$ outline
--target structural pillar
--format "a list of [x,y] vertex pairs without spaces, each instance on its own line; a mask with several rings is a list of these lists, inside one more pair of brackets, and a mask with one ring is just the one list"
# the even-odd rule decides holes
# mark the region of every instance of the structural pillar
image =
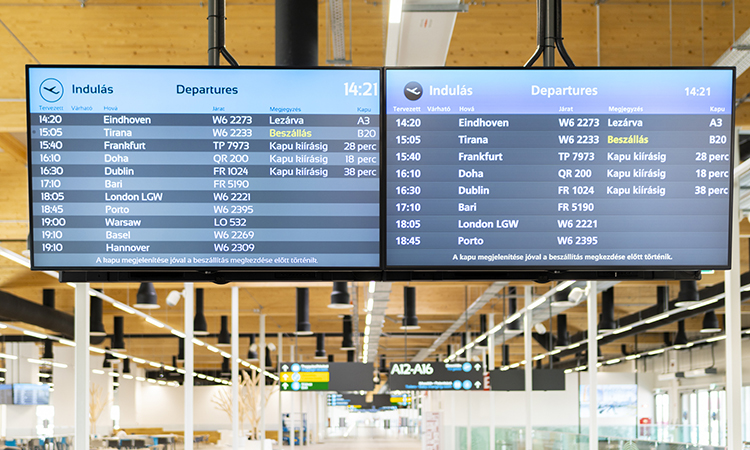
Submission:
[[598,406],[597,389],[598,355],[597,322],[598,317],[597,310],[597,281],[592,281],[587,283],[588,293],[587,305],[588,333],[587,349],[588,357],[589,391],[589,414],[590,418],[589,427],[589,450],[598,450]]
[[238,361],[239,353],[239,337],[238,333],[239,327],[239,288],[234,285],[231,289],[231,337],[230,341],[231,345],[231,383],[232,401],[231,405],[232,413],[232,444],[234,450],[240,450],[242,446],[240,431],[239,402],[239,384],[240,386]]
[[[740,273],[739,208],[738,200],[740,195],[739,188],[739,179],[734,179],[732,212],[732,233],[730,241],[732,249],[731,254],[731,269],[725,272],[725,285],[726,381],[727,415],[727,449],[743,448],[742,433],[742,375],[741,308]],[[739,161],[739,131],[737,130],[734,137],[735,141],[735,166]]]
[[90,428],[89,415],[90,394],[89,390],[90,368],[89,341],[90,337],[89,328],[90,304],[88,283],[75,283],[75,312],[74,321],[76,346],[75,353],[75,450],[89,450],[90,445],[89,438],[91,432]]
[[532,335],[531,312],[528,307],[533,302],[531,286],[524,286],[525,303],[524,304],[525,310],[523,322],[524,326],[524,356],[525,362],[524,371],[525,387],[526,411],[525,446],[526,450],[532,450],[532,405],[532,369],[533,365],[532,356]]
[[184,290],[184,320],[185,346],[185,358],[184,365],[185,373],[183,385],[184,391],[184,450],[193,450],[194,436],[193,411],[194,397],[193,387],[194,385],[194,346],[193,342],[194,332],[193,320],[194,314],[194,283],[185,283]]

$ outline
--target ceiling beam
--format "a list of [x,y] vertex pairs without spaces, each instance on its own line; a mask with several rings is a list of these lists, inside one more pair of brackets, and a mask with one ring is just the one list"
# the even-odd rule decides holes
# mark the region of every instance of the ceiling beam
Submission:
[[0,148],[11,156],[18,162],[24,165],[27,165],[27,148],[11,134],[7,132],[0,132]]

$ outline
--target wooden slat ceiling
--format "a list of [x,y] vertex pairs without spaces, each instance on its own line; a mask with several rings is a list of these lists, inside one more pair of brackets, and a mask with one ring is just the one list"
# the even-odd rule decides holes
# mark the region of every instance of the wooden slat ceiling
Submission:
[[[205,2],[180,0],[141,1],[135,0],[33,0],[0,2],[0,166],[0,245],[20,254],[29,231],[25,160],[24,65],[36,63],[170,65],[206,65],[207,9]],[[712,64],[750,24],[750,0],[728,1],[667,1],[609,0],[596,6],[589,0],[564,1],[564,44],[578,66],[699,66]],[[471,2],[468,13],[458,14],[446,64],[452,66],[521,66],[532,54],[536,45],[536,5],[530,0]],[[403,305],[403,285],[395,282],[379,351],[395,361],[430,345],[490,283],[469,283],[417,283],[417,312],[423,325],[419,333],[406,338],[398,328]],[[274,65],[274,3],[227,0],[227,48],[242,65]],[[240,333],[258,333],[258,308],[267,315],[267,332],[291,333],[295,322],[295,292],[293,284],[242,283],[240,293]],[[355,66],[378,66],[383,65],[387,3],[364,0],[352,0],[352,59]],[[0,257],[0,289],[41,304],[42,288],[56,289],[58,309],[73,314],[73,290],[44,274],[34,273],[15,263]],[[176,337],[147,337],[164,333],[142,320],[127,315],[125,323],[127,354],[170,364],[178,346]],[[621,317],[655,304],[656,285],[669,285],[673,299],[679,290],[676,282],[624,282],[615,287],[616,317]],[[310,285],[312,327],[314,332],[341,333],[340,311],[328,309],[331,284]],[[229,287],[205,284],[206,312],[211,333],[219,333],[220,315],[229,315]],[[178,285],[157,284],[160,307],[152,316],[181,330],[183,321],[182,307],[167,308],[164,301],[167,292]],[[125,303],[133,304],[138,286],[132,283],[92,286]],[[663,332],[676,332],[676,323],[637,337],[640,350],[663,345]],[[569,332],[574,333],[587,327],[585,305],[568,311]],[[320,61],[326,61],[326,2],[320,2]],[[217,368],[222,358],[199,348],[196,360],[200,368]],[[314,355],[315,339],[309,336],[295,341],[301,358],[308,360]],[[340,361],[346,360],[338,336],[328,336],[325,347]],[[621,343],[634,349],[634,338],[626,338],[603,347],[603,355],[619,355]],[[506,303],[497,297],[480,312],[497,314],[501,321]],[[737,109],[737,126],[750,127],[750,105],[744,104]],[[105,303],[104,325],[111,334],[114,315],[122,313]],[[737,97],[750,93],[750,74],[737,79]],[[512,361],[523,359],[522,339],[510,340]],[[688,336],[697,336],[701,318],[687,320]],[[724,280],[719,272],[698,282],[701,288]],[[745,243],[741,251],[743,271],[748,269],[748,257]],[[362,311],[366,285],[357,286]],[[293,339],[286,336],[284,353],[288,355]],[[478,317],[469,320],[472,329],[478,330]],[[549,289],[549,285],[536,285],[540,293]],[[360,314],[359,331],[364,328],[364,314]],[[750,234],[746,220],[740,232]],[[247,352],[247,338],[243,338],[242,351]],[[436,352],[445,356],[446,343]],[[546,323],[547,329],[555,331],[555,324]],[[543,350],[535,342],[534,352]],[[215,344],[215,336],[205,340]]]

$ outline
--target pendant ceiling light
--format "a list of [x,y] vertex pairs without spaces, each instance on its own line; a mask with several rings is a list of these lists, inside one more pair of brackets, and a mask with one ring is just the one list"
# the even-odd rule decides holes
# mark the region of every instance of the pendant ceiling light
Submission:
[[382,373],[386,373],[388,372],[387,363],[385,355],[381,355],[380,361],[379,364],[379,371]]
[[355,350],[348,350],[347,353],[347,362],[355,362]]
[[404,286],[404,316],[402,320],[402,325],[400,328],[403,330],[415,330],[420,328],[418,324],[418,319],[416,315],[416,291],[415,287],[409,286]]
[[701,333],[717,333],[722,331],[716,312],[712,310],[705,313],[702,324]]
[[350,301],[350,296],[348,290],[348,286],[347,282],[334,282],[333,285],[333,290],[332,290],[330,303],[328,306],[329,308],[340,309],[349,309],[353,308],[353,304]]
[[255,335],[251,333],[247,356],[248,360],[252,361],[256,361],[259,359],[257,350],[258,346],[255,342]]
[[318,333],[316,336],[316,346],[315,359],[326,359],[325,342],[325,333]]
[[334,355],[332,354],[328,354],[328,362],[330,363],[334,362]]
[[353,351],[355,348],[352,338],[352,317],[349,315],[344,315],[342,320],[343,330],[343,337],[341,346],[341,350],[349,350]]
[[510,349],[509,345],[503,345],[502,348],[502,365],[506,366],[510,365]]
[[680,290],[677,298],[675,304],[676,307],[681,307],[690,306],[700,301],[698,289],[697,285],[697,281],[691,280],[681,280],[680,283]]
[[684,320],[678,320],[678,330],[674,340],[673,345],[686,345],[688,342],[685,330],[685,324]]
[[101,337],[108,335],[105,330],[102,319],[103,313],[103,309],[102,300],[99,298],[91,295],[90,300],[90,336]]
[[160,307],[157,302],[157,297],[155,289],[152,282],[145,282],[140,284],[136,297],[137,303],[133,306],[139,309],[157,309]]
[[130,360],[131,359],[127,358],[123,360],[123,368],[122,373],[125,374],[130,374]]
[[228,329],[228,316],[222,314],[221,319],[221,328],[219,333],[217,346],[223,347],[227,347],[231,346],[231,338]]
[[311,326],[309,320],[309,292],[308,288],[296,288],[297,319],[295,335],[312,335]]
[[205,336],[209,334],[208,332],[206,319],[204,313],[204,292],[203,288],[196,289],[195,304],[196,310],[194,320],[194,335],[201,336]]
[[125,350],[124,333],[124,316],[114,316],[114,334],[111,340],[111,346],[112,350],[120,351]]
[[225,358],[224,357],[222,362],[221,369],[221,376],[231,376],[231,372],[229,359]]

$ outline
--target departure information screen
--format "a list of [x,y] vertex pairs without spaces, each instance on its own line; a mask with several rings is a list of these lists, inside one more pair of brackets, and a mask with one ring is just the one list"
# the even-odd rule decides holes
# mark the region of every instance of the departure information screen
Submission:
[[386,269],[461,268],[474,269],[484,267],[528,269],[602,268],[673,268],[716,269],[729,268],[729,239],[731,208],[734,75],[733,68],[654,70],[628,69],[390,69],[386,70],[386,248]]
[[32,268],[115,270],[119,269],[172,268],[380,268],[380,135],[381,71],[377,69],[245,69],[28,66],[27,75]]

